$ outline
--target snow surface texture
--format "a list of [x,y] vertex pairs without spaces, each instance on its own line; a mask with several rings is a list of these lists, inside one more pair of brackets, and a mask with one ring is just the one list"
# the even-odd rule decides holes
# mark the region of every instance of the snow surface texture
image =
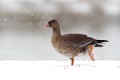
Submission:
[[70,61],[58,61],[53,60],[49,61],[0,61],[0,80],[120,80],[120,61],[97,61],[93,62],[89,61],[75,61],[75,65],[74,66],[70,66]]

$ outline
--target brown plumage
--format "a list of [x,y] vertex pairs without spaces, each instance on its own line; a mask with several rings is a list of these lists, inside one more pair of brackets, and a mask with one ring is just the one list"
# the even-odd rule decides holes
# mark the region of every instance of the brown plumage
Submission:
[[58,20],[52,20],[48,22],[48,27],[52,28],[53,30],[52,37],[51,41],[53,46],[56,50],[57,52],[64,55],[68,57],[70,57],[71,61],[71,65],[75,64],[74,63],[74,57],[77,56],[78,56],[78,54],[84,53],[88,53],[88,54],[93,62],[95,60],[93,56],[92,49],[93,51],[93,47],[102,47],[104,46],[100,43],[105,42],[109,42],[106,40],[97,40],[93,38],[86,36],[88,35],[80,34],[67,34],[61,35],[59,24],[57,21]]

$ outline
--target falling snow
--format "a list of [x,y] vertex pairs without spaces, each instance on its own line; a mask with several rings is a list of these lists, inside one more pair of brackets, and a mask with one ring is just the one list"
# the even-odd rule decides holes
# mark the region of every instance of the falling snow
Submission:
[[2,20],[7,21],[6,17],[5,19]]
[[32,25],[32,22],[30,22],[30,25]]

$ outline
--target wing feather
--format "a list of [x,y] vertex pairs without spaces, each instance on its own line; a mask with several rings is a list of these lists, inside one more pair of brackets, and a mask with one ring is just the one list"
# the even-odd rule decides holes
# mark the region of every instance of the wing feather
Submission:
[[80,34],[65,34],[62,36],[64,41],[68,44],[81,47],[86,46],[93,42],[94,41],[96,40],[92,38],[87,36],[88,35]]

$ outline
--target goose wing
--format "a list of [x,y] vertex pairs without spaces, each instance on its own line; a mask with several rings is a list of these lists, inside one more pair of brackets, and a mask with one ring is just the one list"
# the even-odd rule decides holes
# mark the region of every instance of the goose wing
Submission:
[[95,41],[96,40],[92,38],[87,36],[88,35],[80,34],[65,34],[62,36],[64,41],[68,44],[80,47],[83,47],[88,45]]

